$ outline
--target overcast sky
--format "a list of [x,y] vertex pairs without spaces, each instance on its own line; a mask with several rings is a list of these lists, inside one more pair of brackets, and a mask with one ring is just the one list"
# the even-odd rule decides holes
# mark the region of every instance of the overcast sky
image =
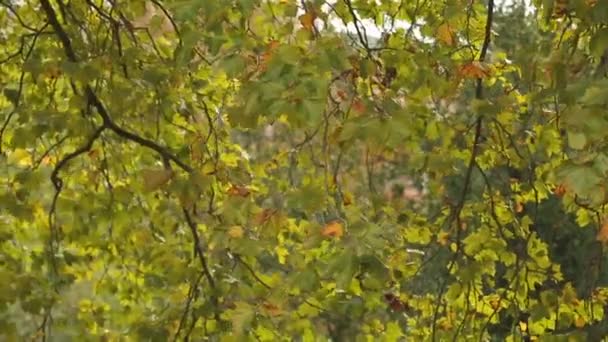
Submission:
[[[376,26],[372,20],[364,20],[363,23],[366,31],[369,37],[377,38],[381,37],[383,31],[381,27]],[[515,2],[523,2],[532,10],[531,0],[497,0],[496,3],[497,6],[502,6],[511,4]],[[335,19],[331,21],[333,26],[340,31],[343,31],[345,28],[344,24],[342,23],[340,19]],[[408,23],[404,21],[400,21],[395,24],[395,28],[408,28]],[[348,33],[357,34],[353,23],[349,23],[348,28]]]

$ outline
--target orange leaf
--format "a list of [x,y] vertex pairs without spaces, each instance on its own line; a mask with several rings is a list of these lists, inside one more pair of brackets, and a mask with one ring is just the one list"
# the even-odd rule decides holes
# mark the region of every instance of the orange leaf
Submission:
[[461,75],[467,78],[484,78],[490,75],[489,69],[485,65],[478,61],[474,61],[464,65],[460,67],[460,71],[459,71]]
[[455,35],[451,27],[446,23],[444,23],[437,28],[436,35],[438,40],[443,43],[449,46],[453,46],[455,43]]
[[312,30],[314,27],[314,21],[317,17],[313,14],[315,13],[307,12],[298,18],[303,27],[308,30]]
[[597,241],[599,241],[605,244],[608,243],[608,220],[606,219],[604,219],[604,221],[601,227],[596,236]]
[[88,152],[88,156],[92,159],[97,160],[99,156],[99,151],[97,149],[93,149]]
[[265,69],[266,65],[271,58],[274,53],[278,48],[280,44],[278,40],[273,40],[269,42],[267,49],[260,57],[260,63],[263,69]]
[[267,222],[277,211],[276,209],[272,209],[266,208],[255,216],[254,221],[255,225],[261,225]]
[[266,312],[272,316],[277,316],[282,314],[282,310],[277,306],[273,304],[268,302],[264,302],[263,304],[262,302],[262,306]]
[[344,235],[344,230],[342,224],[338,221],[332,221],[325,226],[322,231],[321,234],[326,237],[332,237],[339,238]]
[[559,197],[561,197],[566,194],[566,189],[565,185],[561,184],[559,185],[558,185],[554,191],[554,194]]
[[229,227],[228,234],[229,236],[236,239],[236,238],[240,238],[243,237],[244,233],[244,231],[242,227],[240,226],[234,226],[230,228]]
[[494,297],[490,299],[490,306],[491,306],[493,310],[498,310],[498,309],[500,306],[500,301],[501,301],[500,297]]
[[248,189],[245,187],[244,186],[232,185],[232,187],[227,191],[228,195],[232,196],[247,197],[250,193],[249,189]]
[[274,51],[280,46],[280,42],[277,40],[271,40],[268,44],[268,50],[270,51]]
[[355,99],[352,104],[352,106],[353,110],[354,110],[360,114],[365,112],[366,108],[363,102],[359,99]]
[[389,306],[393,311],[400,312],[405,310],[409,308],[408,304],[393,294],[391,293],[387,293],[384,295],[384,299],[388,302]]

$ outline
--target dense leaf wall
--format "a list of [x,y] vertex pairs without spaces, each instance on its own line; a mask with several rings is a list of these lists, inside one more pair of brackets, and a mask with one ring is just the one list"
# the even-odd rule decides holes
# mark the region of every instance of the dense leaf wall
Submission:
[[[7,340],[266,340],[494,340],[567,339],[595,341],[608,335],[606,316],[608,274],[604,252],[608,229],[605,219],[607,155],[606,80],[608,53],[608,1],[548,0],[505,6],[490,1],[261,1],[4,0],[0,2],[0,122],[0,336]],[[369,37],[371,25],[384,29],[381,37]],[[348,33],[335,30],[336,21],[349,28]]]

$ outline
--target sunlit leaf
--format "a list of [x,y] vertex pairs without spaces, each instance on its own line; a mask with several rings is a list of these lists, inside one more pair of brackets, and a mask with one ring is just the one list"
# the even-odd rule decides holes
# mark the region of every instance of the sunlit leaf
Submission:
[[444,23],[437,28],[437,30],[436,34],[438,39],[443,43],[449,46],[453,46],[454,45],[456,41],[455,39],[455,35],[452,28],[449,24],[445,23]]
[[344,229],[342,224],[338,221],[332,221],[324,226],[321,232],[322,235],[326,237],[339,238],[343,236],[344,234]]

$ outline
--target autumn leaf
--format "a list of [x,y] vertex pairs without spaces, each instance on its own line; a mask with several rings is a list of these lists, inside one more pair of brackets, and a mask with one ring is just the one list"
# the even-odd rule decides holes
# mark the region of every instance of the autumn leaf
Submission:
[[365,105],[362,100],[357,98],[358,99],[354,99],[352,105],[353,110],[359,114],[360,114],[364,113],[366,109]]
[[41,164],[44,165],[49,165],[53,164],[56,160],[57,159],[51,156],[47,155],[41,159]]
[[298,17],[300,22],[304,28],[310,31],[312,31],[314,27],[314,21],[316,18],[315,14],[312,12],[308,12]]
[[608,242],[608,219],[605,218],[596,236],[597,241],[599,241],[604,244],[607,244]]
[[386,293],[385,295],[384,293],[384,298],[387,302],[389,306],[390,309],[396,312],[402,312],[409,308],[408,304],[392,293]]
[[265,52],[260,56],[260,62],[259,60],[261,72],[262,71],[266,70],[267,66],[268,63],[280,45],[280,42],[276,40],[273,40],[269,42]]
[[346,100],[348,97],[347,93],[343,90],[340,89],[336,91],[336,94],[337,100],[341,102]]
[[231,196],[246,197],[250,194],[250,190],[247,187],[235,185],[233,185],[228,189],[227,194]]
[[[337,333],[347,340],[377,336],[388,341],[481,338],[488,340],[551,338],[533,304],[513,311],[513,303],[527,303],[535,284],[542,284],[537,302],[547,309],[559,304],[559,325],[588,330],[593,321],[582,305],[601,309],[607,299],[598,296],[608,264],[602,261],[602,245],[608,246],[608,218],[594,225],[595,215],[607,201],[608,133],[605,51],[608,43],[605,0],[537,0],[538,14],[522,15],[528,9],[490,6],[488,1],[427,1],[424,7],[405,2],[396,19],[419,17],[418,26],[389,28],[382,19],[396,16],[388,1],[234,1],[126,1],[118,8],[109,1],[3,1],[0,10],[2,33],[0,109],[0,250],[0,297],[8,299],[11,322],[41,321],[37,337],[65,328],[65,318],[78,311],[68,333],[101,335],[115,341],[126,328],[133,340],[166,339],[185,340],[327,340]],[[48,306],[45,294],[56,286],[56,278],[95,287],[73,288],[69,300],[52,301],[55,320],[44,319]],[[3,325],[1,340],[29,335],[28,323]],[[513,332],[490,327],[507,316],[497,311],[510,309]],[[525,287],[500,280],[513,277]],[[350,329],[339,326],[345,313]],[[443,292],[427,285],[440,284]]]
[[520,330],[522,333],[526,333],[528,329],[528,323],[522,320],[519,321],[519,326]]
[[497,310],[500,308],[501,298],[500,296],[492,296],[492,297],[490,300],[490,306],[491,306],[493,310]]
[[561,197],[565,195],[566,193],[566,187],[564,184],[560,184],[555,188],[553,192],[556,196]]
[[445,331],[453,329],[454,326],[452,322],[449,318],[444,317],[439,320],[438,321],[438,328]]
[[272,52],[276,51],[280,46],[280,42],[277,40],[270,40],[267,47],[267,51]]
[[567,14],[568,8],[568,0],[556,0],[554,4],[554,17],[556,18],[561,17]]
[[262,302],[262,307],[266,313],[270,315],[271,316],[278,316],[282,314],[284,312],[276,305],[268,302],[264,302],[263,304]]
[[351,193],[349,192],[344,192],[342,200],[344,205],[344,206],[348,206],[352,204],[353,202],[353,197]]
[[267,222],[277,213],[277,210],[275,209],[266,208],[260,212],[255,216],[253,220],[254,224],[259,225],[265,224]]
[[449,232],[442,231],[444,232],[440,232],[437,237],[437,241],[440,245],[445,246],[449,243],[449,239],[450,235]]
[[488,77],[490,74],[489,68],[481,62],[477,61],[472,62],[468,63],[461,66],[459,72],[460,75],[466,78],[475,78],[475,79]]
[[163,169],[146,169],[141,172],[144,182],[144,187],[145,191],[152,191],[156,190],[164,185],[172,178],[173,174],[173,170]]
[[444,23],[437,28],[436,35],[439,41],[440,41],[446,45],[451,46],[455,45],[455,35],[452,28],[449,24],[445,23]]
[[44,74],[47,77],[53,79],[58,78],[62,73],[61,69],[57,66],[58,65],[53,64],[51,65],[50,65],[45,69]]
[[244,231],[242,227],[240,226],[233,226],[228,229],[228,235],[233,238],[238,239],[238,238],[242,238],[244,234]]
[[339,221],[336,220],[329,223],[323,228],[321,234],[326,237],[340,238],[344,233],[344,229],[342,225]]
[[90,159],[97,160],[99,157],[99,150],[95,149],[92,149],[87,153]]

